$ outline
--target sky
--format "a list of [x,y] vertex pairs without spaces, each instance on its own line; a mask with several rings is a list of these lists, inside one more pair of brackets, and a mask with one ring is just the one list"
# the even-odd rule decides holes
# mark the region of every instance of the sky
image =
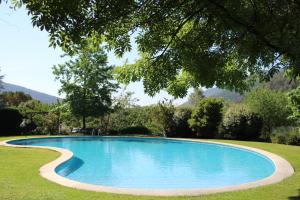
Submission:
[[[63,97],[63,95],[59,95],[58,92],[60,86],[59,81],[55,81],[52,72],[52,67],[55,65],[64,63],[67,58],[62,58],[63,52],[59,47],[55,49],[49,46],[48,37],[48,33],[40,30],[32,26],[30,16],[28,16],[26,10],[22,8],[15,10],[11,9],[7,3],[0,3],[0,66],[1,74],[4,74],[4,82],[15,84],[31,89],[46,93],[51,95]],[[115,96],[119,95],[121,91],[126,91],[135,92],[133,97],[140,100],[136,104],[143,105],[148,105],[156,103],[161,100],[166,99],[174,99],[164,91],[161,92],[155,96],[151,97],[144,93],[143,83],[139,82],[129,84],[126,88],[122,86],[119,92]],[[133,48],[131,52],[126,53],[123,58],[119,59],[115,57],[113,53],[108,53],[108,63],[111,65],[122,65],[125,61],[127,59],[129,63],[133,63],[138,57],[137,49],[135,44],[133,44]],[[179,105],[185,102],[187,98],[175,99],[173,104]]]

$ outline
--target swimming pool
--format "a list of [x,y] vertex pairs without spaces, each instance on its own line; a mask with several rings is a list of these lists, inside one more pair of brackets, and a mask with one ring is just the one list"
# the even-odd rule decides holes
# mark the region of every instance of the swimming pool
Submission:
[[42,138],[26,139],[10,141],[9,144],[31,146],[36,146],[55,147],[67,149],[73,152],[73,157],[69,160],[59,165],[55,168],[55,172],[61,176],[76,181],[96,185],[120,188],[149,189],[205,189],[220,188],[239,185],[264,179],[270,176],[274,173],[276,168],[273,162],[268,158],[260,153],[226,145],[202,142],[186,141],[161,138],[107,137],[54,137],[52,138]]

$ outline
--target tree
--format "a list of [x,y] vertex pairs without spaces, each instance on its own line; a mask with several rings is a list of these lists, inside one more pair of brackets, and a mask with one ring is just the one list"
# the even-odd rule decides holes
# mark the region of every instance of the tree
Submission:
[[204,98],[206,97],[204,95],[202,89],[197,89],[199,88],[195,89],[194,89],[193,93],[190,94],[188,98],[188,104],[191,105],[195,105]]
[[36,114],[43,113],[47,113],[49,110],[49,105],[47,104],[42,103],[41,101],[35,100],[31,99],[33,100],[30,100],[20,103],[18,107],[17,107],[18,109],[23,115],[28,117],[29,118],[30,118]]
[[297,87],[297,88],[288,93],[289,105],[289,106],[291,109],[292,113],[290,117],[289,118],[294,121],[299,125],[300,123],[300,86]]
[[117,84],[111,82],[112,76],[111,71],[112,67],[107,66],[107,56],[102,49],[95,47],[87,41],[85,45],[81,47],[76,59],[68,61],[64,64],[54,66],[53,73],[60,82],[61,86],[60,92],[66,94],[66,99],[70,104],[71,112],[78,117],[82,117],[82,127],[86,128],[86,117],[98,117],[104,115],[109,109],[111,105],[111,93],[117,88]]
[[288,101],[287,97],[285,93],[273,91],[269,89],[257,89],[251,92],[246,96],[245,101],[246,105],[254,112],[259,114],[263,120],[263,131],[265,139],[269,139],[272,129],[276,127],[287,125],[290,123],[288,119],[291,112],[288,106]]
[[60,102],[59,101],[55,104],[51,105],[49,114],[53,116],[56,116],[57,126],[56,126],[58,133],[67,132],[67,131],[70,132],[72,127],[78,127],[78,120],[72,115],[70,105],[68,102],[64,101]]
[[172,103],[171,101],[167,102],[165,101],[161,101],[163,102],[160,102],[152,108],[151,113],[151,117],[153,121],[163,134],[164,135],[169,135],[173,130],[175,122],[174,123],[174,118],[175,108]]
[[122,109],[131,108],[137,106],[136,102],[137,103],[139,100],[139,99],[133,97],[134,93],[135,92],[122,92],[120,96],[119,97],[115,99],[115,107]]
[[108,113],[100,118],[100,122],[99,124],[102,130],[107,132],[108,128],[115,131],[119,131],[122,129],[127,128],[131,126],[136,126],[135,121],[139,121],[140,120],[138,114],[137,116],[138,107],[135,103],[139,100],[135,98],[133,98],[133,92],[128,92],[124,93],[122,92],[120,96],[114,99],[113,107],[112,108],[109,113]]
[[30,95],[23,93],[25,92],[20,92],[16,91],[18,92],[4,92],[0,94],[0,95],[3,100],[4,105],[7,107],[16,107],[20,105],[22,103],[33,99],[32,98]]
[[277,0],[269,1],[251,0],[235,1],[229,0],[219,1],[215,0],[187,1],[177,0],[155,1],[144,0],[88,1],[80,0],[71,3],[67,0],[56,1],[54,4],[52,0],[37,1],[33,0],[13,0],[17,6],[24,4],[32,18],[33,25],[50,33],[50,44],[55,47],[57,45],[70,52],[84,40],[92,35],[96,35],[103,42],[104,40],[108,49],[113,49],[118,55],[122,55],[131,49],[130,35],[135,34],[141,58],[134,65],[126,65],[120,69],[120,80],[126,82],[130,81],[143,80],[146,92],[152,95],[164,87],[175,96],[184,96],[190,86],[196,87],[200,85],[209,88],[215,85],[220,88],[234,89],[238,91],[247,89],[249,79],[253,74],[257,74],[264,78],[268,78],[281,68],[288,68],[290,74],[294,77],[300,74],[300,34],[299,29],[300,3],[295,0]]
[[[50,133],[44,128],[49,125],[47,124],[46,119],[50,109],[50,107],[48,104],[44,104],[41,102],[37,100],[28,100],[30,101],[22,102],[17,108],[24,117],[25,119],[22,124],[24,130],[27,131],[31,131],[35,130],[38,134],[46,133],[46,134]],[[26,129],[30,128],[29,129],[29,130]]]
[[189,122],[190,127],[196,131],[198,137],[207,138],[214,138],[222,119],[223,102],[221,99],[213,98],[206,98],[202,100],[197,104],[192,112],[191,119],[187,122]]

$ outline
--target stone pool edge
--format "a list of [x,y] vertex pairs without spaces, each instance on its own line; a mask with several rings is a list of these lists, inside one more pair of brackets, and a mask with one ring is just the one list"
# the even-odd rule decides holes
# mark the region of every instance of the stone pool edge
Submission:
[[[59,152],[60,156],[53,161],[42,166],[39,170],[39,174],[46,179],[52,182],[65,186],[77,189],[100,192],[105,192],[119,194],[135,195],[158,196],[195,196],[218,193],[242,190],[273,184],[277,183],[289,177],[294,174],[294,169],[288,161],[281,157],[275,154],[259,149],[251,147],[241,145],[226,143],[210,141],[199,139],[168,138],[166,139],[175,140],[201,142],[216,144],[234,147],[243,149],[255,152],[263,155],[270,159],[274,163],[275,167],[275,172],[270,176],[266,178],[256,181],[238,185],[234,186],[230,186],[218,188],[204,189],[140,189],[120,188],[105,186],[96,185],[84,183],[72,180],[61,176],[56,173],[55,170],[56,167],[72,158],[73,154],[70,150],[65,149],[61,148],[40,146],[30,146],[9,144],[8,141],[20,140],[18,139],[2,141],[1,140],[0,145],[4,146],[22,148],[35,148],[48,149]],[[42,138],[52,138],[50,137],[39,137]],[[38,136],[33,138],[39,138]],[[147,138],[146,136],[141,138]],[[26,139],[32,139],[31,137]]]

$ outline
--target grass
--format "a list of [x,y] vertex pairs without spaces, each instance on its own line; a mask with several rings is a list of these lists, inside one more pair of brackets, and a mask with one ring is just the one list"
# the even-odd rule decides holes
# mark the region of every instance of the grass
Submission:
[[[295,169],[295,174],[291,177],[277,184],[247,190],[210,195],[193,197],[156,197],[121,195],[78,190],[58,185],[47,180],[39,176],[39,168],[43,165],[53,160],[59,156],[59,153],[50,150],[25,148],[13,148],[0,146],[0,199],[3,200],[45,200],[81,200],[86,199],[91,200],[95,199],[108,200],[118,200],[122,199],[131,200],[150,200],[168,199],[215,200],[300,200],[300,147],[266,143],[252,142],[237,141],[215,140],[221,142],[238,144],[258,148],[272,152],[281,156],[289,161]],[[17,137],[0,137],[0,140],[13,139]]]

